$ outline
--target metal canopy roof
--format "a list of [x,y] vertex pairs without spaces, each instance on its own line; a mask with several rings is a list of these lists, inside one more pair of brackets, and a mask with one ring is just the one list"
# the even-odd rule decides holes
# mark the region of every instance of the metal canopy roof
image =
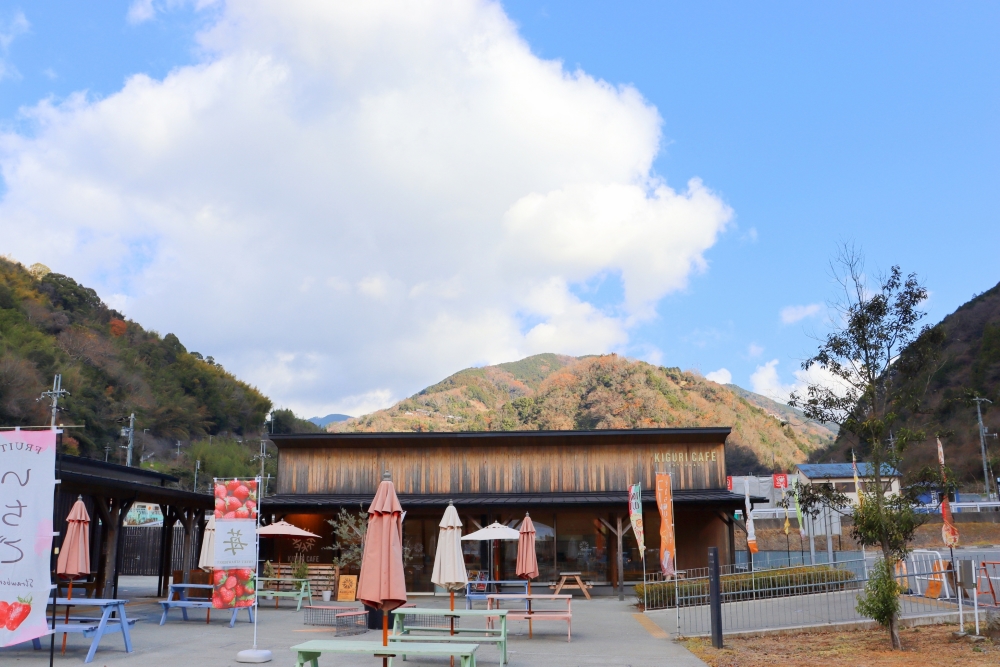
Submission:
[[[598,505],[623,504],[628,502],[628,491],[611,492],[519,494],[417,495],[413,494],[399,494],[400,503],[405,507],[445,507],[451,501],[457,506],[523,506],[546,505]],[[282,494],[263,498],[260,503],[263,512],[282,510],[311,510],[356,505],[367,507],[372,501],[373,495],[341,494],[306,495]],[[678,504],[732,504],[741,506],[744,502],[744,497],[724,489],[674,491],[674,501]],[[654,503],[656,499],[652,493],[646,493],[643,502]],[[764,498],[751,497],[752,502],[766,502]]]
[[[829,463],[825,464],[797,464],[797,468],[807,479],[853,478],[853,472],[852,463]],[[870,464],[866,462],[858,462],[858,476],[868,476],[873,472]],[[883,464],[882,474],[887,477],[901,477],[900,473],[887,464]]]

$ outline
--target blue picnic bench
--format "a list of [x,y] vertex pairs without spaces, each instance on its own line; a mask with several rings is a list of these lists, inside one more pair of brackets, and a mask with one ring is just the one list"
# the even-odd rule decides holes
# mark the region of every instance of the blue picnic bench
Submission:
[[[159,625],[165,624],[169,610],[176,607],[181,610],[184,621],[188,621],[187,609],[213,609],[213,603],[210,597],[201,597],[193,598],[188,596],[188,590],[206,590],[211,591],[214,587],[209,584],[193,584],[178,583],[169,585],[168,599],[159,601],[163,611]],[[232,611],[229,625],[230,629],[235,625],[240,608],[234,607]],[[248,612],[250,622],[253,623],[253,607],[244,607]],[[175,593],[179,599],[174,599]]]

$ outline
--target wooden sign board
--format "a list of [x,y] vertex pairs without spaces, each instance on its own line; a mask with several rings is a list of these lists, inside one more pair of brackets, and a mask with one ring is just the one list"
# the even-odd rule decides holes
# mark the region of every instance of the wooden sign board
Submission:
[[337,598],[335,599],[339,602],[356,602],[358,575],[341,575],[338,580]]

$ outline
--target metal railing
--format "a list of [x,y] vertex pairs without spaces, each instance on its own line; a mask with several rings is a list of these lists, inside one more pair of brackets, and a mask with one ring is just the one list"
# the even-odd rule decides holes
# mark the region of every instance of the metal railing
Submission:
[[[724,633],[817,626],[869,620],[857,611],[858,598],[863,592],[868,580],[862,560],[828,565],[781,568],[720,576]],[[958,605],[951,573],[946,571],[940,559],[935,560],[931,551],[907,559],[897,570],[896,578],[900,586],[900,618],[937,617],[944,615],[958,615]],[[662,609],[675,626],[675,634],[682,636],[706,636],[710,635],[709,579],[705,576],[647,585],[645,592],[648,610]],[[972,602],[966,600],[966,611],[972,612]],[[980,604],[988,603],[980,596]]]

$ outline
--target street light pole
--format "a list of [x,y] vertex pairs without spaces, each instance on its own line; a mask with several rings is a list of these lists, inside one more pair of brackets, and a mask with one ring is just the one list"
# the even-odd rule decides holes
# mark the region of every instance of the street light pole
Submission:
[[981,408],[981,402],[992,404],[991,400],[984,398],[977,397],[972,400],[976,402],[981,449],[984,478],[985,491],[987,500],[991,499],[992,495],[990,489],[990,480],[988,472],[985,438],[985,431],[982,419]]

